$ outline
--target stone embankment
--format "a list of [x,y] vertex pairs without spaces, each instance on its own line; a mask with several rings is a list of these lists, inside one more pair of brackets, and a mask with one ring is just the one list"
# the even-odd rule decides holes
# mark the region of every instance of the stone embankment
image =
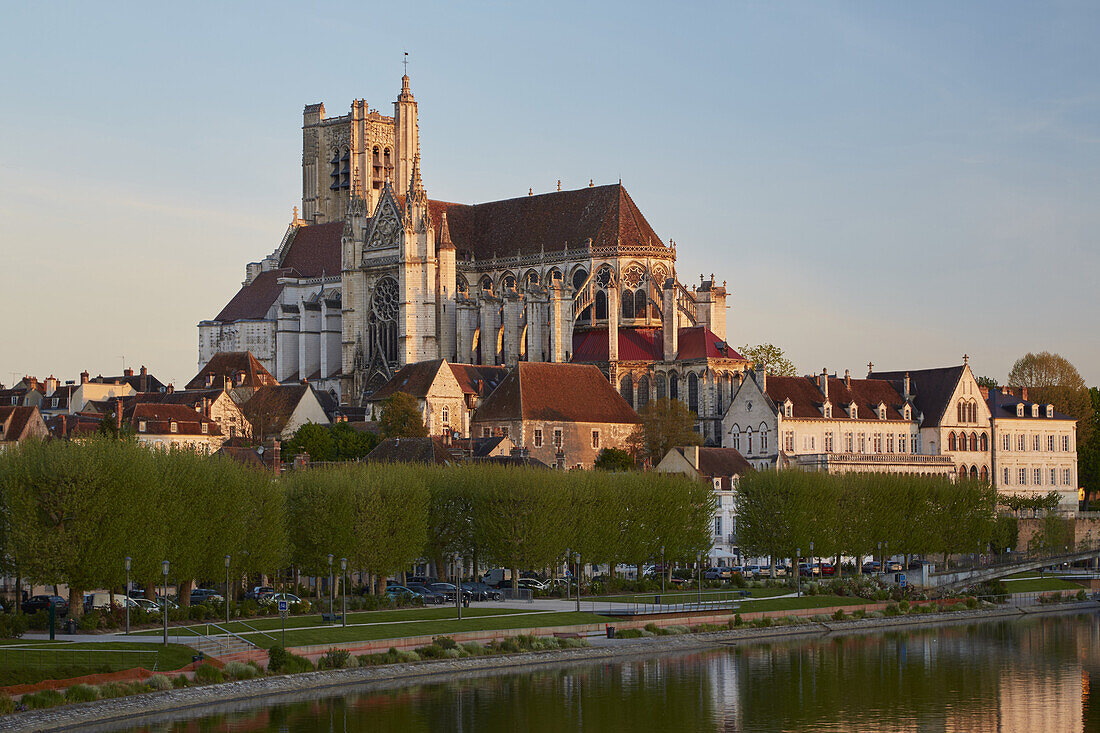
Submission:
[[1031,607],[1008,607],[822,622],[818,621],[789,626],[749,627],[693,634],[618,640],[588,648],[523,653],[505,656],[436,660],[268,677],[174,690],[17,713],[0,718],[0,731],[109,730],[123,723],[137,725],[174,720],[315,698],[328,689],[343,688],[343,693],[407,686],[410,682],[423,683],[441,682],[461,677],[476,677],[623,658],[696,652],[743,643],[755,643],[771,639],[822,636],[834,633],[870,632],[892,628],[915,628],[968,623],[985,620],[1020,618],[1038,614],[1098,612],[1099,602],[1090,601]]

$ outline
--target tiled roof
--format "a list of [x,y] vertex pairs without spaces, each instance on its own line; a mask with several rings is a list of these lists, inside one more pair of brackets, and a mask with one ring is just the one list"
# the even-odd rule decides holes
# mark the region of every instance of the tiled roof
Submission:
[[496,366],[465,364],[453,364],[449,365],[460,386],[465,394],[472,394],[482,397],[488,396],[508,374],[508,368],[503,366]]
[[385,440],[369,453],[366,458],[367,462],[400,463],[446,464],[455,463],[455,458],[450,449],[440,437],[411,438],[392,438]]
[[965,365],[949,367],[907,371],[873,372],[868,374],[868,379],[881,379],[888,380],[900,391],[907,373],[910,379],[910,391],[914,396],[914,404],[924,416],[922,427],[938,426],[946,413],[952,397],[965,370]]
[[38,408],[33,406],[0,406],[0,441],[17,441],[23,438],[29,424],[38,412]]
[[[833,407],[832,420],[848,420],[847,406],[854,401],[858,411],[855,419],[866,420],[878,419],[878,406],[880,402],[886,405],[886,419],[891,420],[905,420],[902,411],[905,403],[901,395],[889,381],[874,379],[850,379],[850,388],[843,378],[828,377],[828,400]],[[792,404],[792,418],[823,418],[822,406],[825,402],[825,396],[820,389],[818,377],[788,377],[768,375],[766,382],[766,394],[780,410],[788,399]]]
[[[256,387],[279,384],[278,380],[273,376],[251,352],[218,352],[210,360],[186,386],[187,390],[202,389],[209,386],[221,388],[225,379],[234,387]],[[211,376],[214,378],[212,384],[206,379]],[[238,380],[243,373],[243,382]]]
[[[736,449],[715,447],[698,447],[699,457],[697,469],[700,475],[710,478],[741,475],[754,469]],[[677,447],[676,449],[691,462],[686,452],[694,448]]]
[[127,370],[132,373],[116,376],[106,376],[99,375],[88,380],[92,383],[109,384],[127,384],[132,387],[135,391],[142,392],[155,392],[166,388],[162,382],[152,375],[147,373],[143,374],[133,374],[131,370]]
[[529,420],[594,423],[641,423],[639,416],[610,384],[597,367],[590,365],[551,363],[520,362],[474,414],[474,421]]
[[257,389],[250,399],[241,406],[247,420],[258,430],[272,434],[281,432],[310,387],[304,384],[288,384],[286,385],[263,386]]
[[263,319],[282,291],[284,286],[278,282],[279,278],[297,276],[297,271],[289,268],[282,268],[262,272],[250,283],[242,287],[230,301],[213,320],[223,322],[228,322],[244,319]]
[[280,268],[292,268],[303,277],[319,277],[323,275],[341,275],[341,242],[344,225],[344,221],[334,221],[329,223],[300,226],[295,233],[280,263]]
[[[677,360],[685,360],[706,358],[744,360],[743,356],[708,329],[702,326],[679,328]],[[619,331],[619,361],[660,361],[664,360],[663,329],[648,327],[621,327]],[[608,333],[606,327],[574,332],[572,361],[579,363],[596,363],[608,361]]]
[[[169,435],[177,434],[198,436],[211,435],[221,435],[221,430],[217,423],[186,405],[150,403],[135,403],[125,418],[136,434]],[[172,423],[176,424],[177,430],[171,431]],[[145,429],[141,431],[142,423],[146,424]],[[206,432],[201,428],[206,425]]]
[[244,465],[257,468],[264,468],[264,463],[261,457],[255,448],[246,446],[236,446],[224,444],[214,455],[222,455],[232,459]]
[[426,396],[443,362],[442,358],[408,364],[397,371],[393,377],[371,395],[371,402],[385,399],[397,392],[402,392],[421,399]]
[[53,416],[45,420],[50,435],[56,438],[78,438],[90,436],[98,432],[101,416],[91,416],[79,413],[77,414],[62,414]]

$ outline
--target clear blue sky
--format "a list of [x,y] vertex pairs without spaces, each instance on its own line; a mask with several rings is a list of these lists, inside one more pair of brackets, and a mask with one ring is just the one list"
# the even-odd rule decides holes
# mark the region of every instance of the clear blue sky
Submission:
[[73,378],[83,369],[107,375],[144,364],[163,380],[181,384],[197,370],[197,321],[214,316],[238,288],[247,264],[274,250],[300,197],[301,109],[322,100],[331,114],[342,114],[357,96],[386,112],[397,94],[404,49],[420,111],[424,180],[431,197],[471,203],[567,187],[622,180],[660,235],[678,240],[680,278],[688,284],[713,271],[731,290],[728,337],[733,344],[772,341],[785,349],[802,372],[930,367],[958,363],[966,351],[976,372],[1004,379],[1014,359],[1028,350],[1057,350],[1075,363],[1090,384],[1100,384],[1100,296],[1100,5],[1093,3],[494,3],[353,3],[323,6],[305,3],[4,3],[0,116],[1,382],[10,383],[12,372]]

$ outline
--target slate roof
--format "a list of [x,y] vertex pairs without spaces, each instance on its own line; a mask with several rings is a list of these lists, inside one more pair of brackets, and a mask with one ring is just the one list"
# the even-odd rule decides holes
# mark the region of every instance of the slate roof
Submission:
[[440,464],[450,464],[456,462],[455,457],[449,448],[440,437],[423,437],[411,438],[387,438],[366,456],[366,462]]
[[946,413],[955,390],[966,368],[964,364],[958,366],[918,370],[873,372],[868,374],[868,379],[882,379],[890,381],[897,390],[901,390],[907,372],[910,378],[910,391],[914,396],[914,405],[924,416],[922,427],[938,426]]
[[[282,292],[284,285],[277,281],[282,277],[297,277],[297,271],[290,268],[281,268],[262,272],[247,285],[245,284],[213,320],[221,322],[228,322],[245,319],[264,319],[268,311]],[[337,252],[339,247],[337,242]]]
[[[1065,420],[1076,421],[1076,418],[1054,410],[1052,418],[1047,418],[1045,405],[1041,403],[1036,403],[1011,394],[1006,394],[999,388],[990,390],[986,401],[993,418],[997,419],[1002,418],[1042,420]],[[1017,405],[1022,403],[1025,407],[1023,418],[1017,417]],[[1032,405],[1039,405],[1038,417],[1032,418],[1031,413]]]
[[520,362],[474,414],[473,421],[531,420],[594,423],[641,423],[639,416],[610,384],[597,367],[589,365],[553,363]]
[[[704,326],[679,328],[677,361],[706,358],[744,360],[744,357]],[[664,361],[663,328],[641,327],[621,327],[618,336],[620,361]],[[605,327],[574,332],[572,361],[578,363],[599,363],[608,361],[608,332]]]
[[258,388],[248,401],[241,405],[242,411],[249,422],[255,429],[270,435],[282,432],[310,386],[305,384],[289,384],[285,385],[268,385]]
[[[901,395],[891,382],[874,379],[851,379],[849,387],[843,379],[830,376],[828,380],[828,400],[833,407],[832,420],[847,420],[851,419],[868,420],[878,419],[877,409],[880,402],[886,405],[886,420],[904,420],[903,410],[905,402]],[[792,405],[792,418],[813,418],[824,419],[822,408],[826,399],[816,377],[788,377],[768,375],[766,379],[766,394],[779,410],[789,398]],[[854,400],[857,406],[856,418],[848,417],[847,408]]]
[[[218,352],[199,371],[194,378],[186,384],[185,389],[190,390],[207,388],[208,386],[222,388],[223,380],[228,380],[231,387],[248,387],[255,388],[267,385],[278,385],[278,381],[250,351],[242,352]],[[213,384],[208,385],[207,376],[214,376]],[[243,381],[237,382],[238,375],[243,374]]]
[[[735,448],[699,447],[699,464],[697,468],[700,475],[709,478],[741,475],[754,469]],[[675,449],[691,463],[688,453],[693,447],[676,447]]]
[[341,242],[344,224],[341,220],[327,223],[306,225],[298,227],[279,264],[281,268],[293,269],[302,277],[316,277],[341,274]]
[[135,391],[142,392],[154,392],[166,389],[166,385],[149,373],[141,374],[133,374],[131,369],[131,373],[117,376],[104,376],[100,375],[89,379],[89,382],[103,384],[127,384],[132,387]]
[[497,366],[451,363],[450,367],[464,393],[476,395],[480,397],[487,397],[503,380],[508,375],[508,368],[503,366]]

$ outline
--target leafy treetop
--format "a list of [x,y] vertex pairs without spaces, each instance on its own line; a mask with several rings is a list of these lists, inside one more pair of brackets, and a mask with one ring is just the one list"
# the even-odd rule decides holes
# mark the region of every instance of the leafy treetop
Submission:
[[765,343],[753,346],[747,345],[739,347],[740,354],[757,364],[764,364],[768,373],[777,376],[797,376],[796,366],[784,356],[784,351],[779,347],[769,343]]
[[381,431],[384,438],[407,437],[427,437],[428,431],[422,419],[421,411],[415,398],[403,392],[396,392],[384,401],[380,422]]

